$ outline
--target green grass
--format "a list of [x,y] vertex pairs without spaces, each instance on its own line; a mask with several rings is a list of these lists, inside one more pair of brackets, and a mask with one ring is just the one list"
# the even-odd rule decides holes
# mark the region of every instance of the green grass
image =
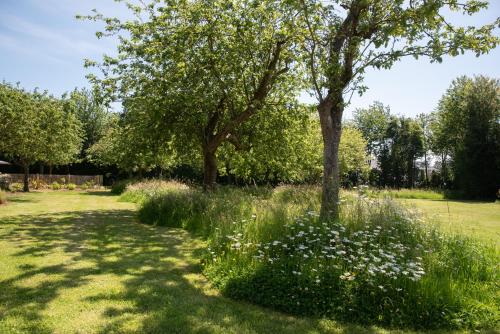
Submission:
[[[42,192],[9,196],[9,204],[0,206],[0,333],[239,333],[415,333],[408,331],[396,331],[342,324],[330,320],[294,317],[221,297],[200,272],[200,264],[196,254],[205,244],[182,230],[143,225],[136,222],[134,204],[121,202],[106,192]],[[497,333],[493,330],[482,333]]]
[[398,190],[391,190],[375,191],[376,194],[380,196],[388,196],[393,198],[404,199],[424,199],[437,200],[444,199],[444,193],[436,191],[419,189],[402,189]]
[[1,190],[0,191],[0,205],[3,204],[5,204],[7,201],[7,197],[6,193]]
[[493,242],[500,246],[500,201],[492,202],[445,199],[444,193],[430,190],[412,189],[402,189],[400,190],[369,191],[370,196],[382,197],[387,196],[401,200],[401,202],[416,208],[424,213],[428,220],[439,223],[444,232],[457,233],[477,237],[487,242]]
[[428,217],[432,220],[440,223],[441,229],[446,232],[458,233],[477,237],[487,242],[494,242],[500,247],[500,202],[461,201],[457,200],[436,200],[414,199],[403,200],[408,204],[415,207],[423,212]]
[[[343,226],[348,228],[347,240],[356,240],[356,233],[383,225],[387,236],[379,238],[371,248],[395,246],[394,240],[414,250],[420,246],[426,274],[418,283],[409,282],[406,277],[377,277],[378,283],[358,278],[353,284],[344,284],[338,280],[342,273],[355,270],[360,278],[365,264],[354,267],[335,256],[339,263],[325,258],[325,249],[330,249],[331,239],[314,233],[310,240],[287,239],[293,233],[288,227],[296,228],[295,219],[310,210],[317,212],[319,207],[319,192],[317,187],[299,186],[287,186],[275,188],[248,188],[220,187],[209,195],[196,188],[180,188],[176,185],[158,187],[152,180],[127,188],[121,199],[139,202],[139,219],[144,223],[157,226],[181,227],[208,239],[210,250],[206,253],[204,271],[211,280],[225,295],[296,314],[326,315],[335,318],[367,324],[382,324],[407,328],[488,328],[496,325],[498,320],[498,298],[496,281],[498,257],[494,245],[484,245],[478,240],[462,235],[443,234],[421,223],[421,218],[379,193],[374,198],[358,197],[356,192],[344,192],[341,219]],[[326,248],[314,249],[310,246],[307,258],[294,242],[299,242],[301,246],[313,242],[318,245],[318,239]],[[278,250],[265,256],[270,261],[263,263],[259,260],[261,251],[266,252],[276,241]],[[420,191],[420,196],[432,198],[431,194]],[[296,269],[303,275],[300,280],[296,276]],[[398,197],[398,201],[405,201],[392,192],[390,197]],[[318,222],[312,221],[310,227],[319,226]],[[387,292],[378,286],[389,285]],[[286,251],[282,251],[281,244],[289,246]],[[414,261],[406,257],[401,263]],[[330,284],[313,284],[318,280]],[[416,196],[407,191],[404,196]],[[358,250],[347,250],[351,255]],[[408,273],[400,268],[399,273]],[[379,300],[385,301],[382,307]],[[281,252],[288,254],[280,257]]]

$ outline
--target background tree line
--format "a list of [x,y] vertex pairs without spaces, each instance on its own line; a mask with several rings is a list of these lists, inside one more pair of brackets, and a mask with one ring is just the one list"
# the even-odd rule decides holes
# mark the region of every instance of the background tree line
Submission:
[[[354,114],[353,125],[362,132],[368,143],[368,152],[377,159],[378,166],[371,174],[370,182],[380,187],[438,187],[457,191],[459,196],[465,198],[495,198],[500,187],[500,106],[500,80],[479,76],[474,78],[462,77],[455,79],[440,100],[436,108],[432,113],[419,115],[413,119],[391,114],[389,108],[378,102],[365,109],[357,109]],[[430,173],[431,162],[434,168]]]

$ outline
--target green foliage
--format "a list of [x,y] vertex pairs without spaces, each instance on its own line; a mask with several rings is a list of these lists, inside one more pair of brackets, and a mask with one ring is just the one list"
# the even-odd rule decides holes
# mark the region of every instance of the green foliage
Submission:
[[416,173],[415,160],[423,155],[424,151],[424,139],[423,130],[416,121],[408,118],[400,117],[393,117],[388,126],[383,143],[378,154],[378,159],[380,163],[382,184],[398,188],[404,186],[411,188],[415,186]]
[[[249,301],[291,313],[327,316],[367,324],[380,324],[398,327],[428,328],[471,328],[494,327],[499,315],[496,305],[496,282],[499,273],[496,264],[499,258],[493,246],[484,246],[474,240],[463,237],[442,235],[432,228],[420,223],[420,219],[393,202],[386,200],[368,201],[364,198],[349,200],[342,207],[341,223],[319,221],[313,212],[289,221],[269,220],[265,224],[251,220],[237,222],[230,232],[212,240],[206,259],[205,274],[228,296]],[[265,233],[256,233],[265,226]]]
[[[337,218],[339,214],[338,202],[340,185],[338,166],[338,148],[341,137],[342,116],[350,98],[356,91],[361,94],[368,88],[362,85],[364,72],[369,68],[389,69],[400,59],[408,56],[429,58],[431,62],[441,62],[445,55],[456,56],[470,50],[478,56],[487,52],[496,47],[500,40],[495,34],[499,19],[481,27],[462,27],[451,24],[447,18],[448,12],[460,11],[465,15],[472,15],[488,7],[488,2],[472,0],[461,3],[457,1],[391,1],[369,0],[337,1],[308,0],[294,3],[299,8],[301,16],[306,23],[304,50],[310,85],[319,101],[317,105],[325,147],[323,188],[324,194],[322,201],[321,216]],[[410,186],[414,186],[411,181],[414,176],[410,175]]]
[[[376,324],[407,328],[493,328],[499,316],[496,297],[496,290],[498,254],[493,246],[482,244],[473,239],[440,233],[429,223],[423,224],[420,216],[387,198],[366,197],[363,189],[357,196],[347,192],[343,200],[340,222],[320,221],[315,213],[319,205],[320,196],[317,187],[291,186],[275,188],[244,188],[220,187],[211,194],[176,183],[149,181],[130,186],[121,198],[139,202],[139,219],[144,223],[183,228],[206,237],[209,244],[204,261],[204,272],[225,295],[295,314],[319,315],[366,324]],[[402,192],[401,196],[407,198],[419,195]]]
[[369,168],[367,161],[368,159],[366,151],[367,151],[367,143],[361,132],[354,128],[346,127],[343,131],[342,137],[340,141],[339,150],[340,180],[345,186],[350,186],[355,185],[368,178]]
[[47,188],[49,186],[43,180],[35,179],[31,179],[30,182],[30,188],[38,190],[41,189]]
[[111,193],[116,195],[120,195],[126,191],[127,186],[133,182],[133,180],[120,180],[114,182],[111,188]]
[[9,178],[7,176],[0,173],[0,190],[4,190],[8,191],[9,189]]
[[23,184],[19,183],[10,183],[9,186],[9,190],[12,192],[19,192],[23,190]]
[[205,185],[212,188],[217,172],[216,152],[223,143],[241,142],[240,127],[257,114],[280,110],[294,102],[294,94],[298,92],[299,86],[296,81],[301,65],[293,63],[298,55],[299,23],[295,10],[285,3],[273,1],[239,1],[226,0],[217,2],[195,1],[176,1],[133,7],[135,14],[141,16],[141,20],[121,21],[115,18],[108,18],[98,14],[86,18],[105,22],[107,33],[121,36],[118,57],[105,57],[99,66],[103,69],[104,78],[90,77],[107,95],[123,99],[127,117],[133,119],[133,127],[141,129],[137,138],[150,138],[154,145],[162,144],[158,152],[171,144],[179,156],[191,160],[194,152],[205,167]]
[[70,183],[68,183],[66,187],[68,190],[75,190],[76,188],[76,184]]
[[44,158],[44,146],[43,139],[45,138],[43,130],[40,125],[41,117],[44,113],[37,110],[47,111],[42,102],[34,98],[33,95],[21,89],[2,83],[0,86],[0,118],[0,133],[2,133],[2,139],[0,142],[0,150],[4,155],[20,164],[29,165]]
[[100,140],[104,134],[107,124],[112,117],[103,104],[98,101],[98,96],[94,93],[86,89],[79,90],[75,89],[66,98],[66,103],[74,112],[75,117],[81,122],[83,134],[82,133],[83,140],[81,150],[80,157],[85,157],[86,152],[89,148]]
[[435,150],[444,155],[443,161],[450,160],[452,169],[455,188],[469,198],[495,198],[500,185],[500,87],[499,80],[482,77],[471,78],[461,77],[454,81],[440,101],[433,126],[436,139]]
[[356,109],[353,114],[353,125],[362,132],[364,138],[366,139],[367,143],[368,152],[375,155],[379,153],[381,145],[383,144],[391,118],[390,110],[389,106],[385,106],[380,102],[375,102],[366,109]]
[[103,130],[103,134],[99,141],[90,147],[87,151],[87,156],[88,160],[102,166],[116,166],[122,170],[128,172],[140,172],[149,171],[155,167],[160,167],[166,169],[174,165],[177,161],[175,152],[169,148],[169,143],[158,139],[154,134],[153,130],[145,125],[145,118],[149,114],[143,114],[144,120],[138,120],[134,112],[128,112],[120,117],[116,116],[110,117],[106,125]]
[[54,190],[60,190],[62,188],[61,184],[56,181],[51,184],[51,189]]
[[[291,108],[271,116],[264,113],[255,116],[244,128],[247,134],[242,141],[249,143],[249,147],[238,149],[233,145],[226,144],[222,149],[218,157],[223,163],[219,168],[220,174],[233,176],[247,183],[255,182],[277,184],[281,182],[290,183],[313,183],[320,182],[322,174],[322,161],[323,157],[322,142],[319,122],[316,115],[301,111],[295,111]],[[340,143],[339,154],[341,181],[347,185],[356,184],[367,177],[368,173],[366,150],[366,142],[358,130],[350,127],[344,127],[343,137]],[[305,108],[303,105],[297,108]]]
[[[24,169],[24,173],[28,175],[30,166],[36,162],[42,162],[53,165],[67,164],[74,161],[81,148],[81,125],[65,101],[57,99],[45,93],[34,92],[30,93],[19,88],[3,83],[0,86],[0,132],[2,136],[0,143],[0,152]],[[29,191],[29,184],[25,181],[24,190]]]

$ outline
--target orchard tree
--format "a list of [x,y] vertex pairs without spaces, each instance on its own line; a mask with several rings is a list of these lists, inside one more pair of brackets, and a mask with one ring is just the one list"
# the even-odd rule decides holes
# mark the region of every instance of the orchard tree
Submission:
[[65,110],[63,102],[44,93],[35,92],[31,93],[3,83],[0,87],[0,150],[4,155],[22,168],[24,172],[24,191],[29,191],[29,172],[30,166],[37,162],[43,162],[53,165],[67,164],[73,161],[80,150],[81,142],[81,131],[80,124],[74,115],[69,111]]
[[238,133],[239,142],[232,144],[227,143],[223,145],[219,157],[223,163],[219,168],[221,175],[234,176],[246,182],[268,182],[276,184],[280,182],[297,183],[316,181],[321,173],[321,140],[319,134],[319,122],[311,107],[298,104],[293,104],[277,110],[275,106],[270,106],[271,110],[264,110],[242,125]]
[[105,32],[97,32],[98,36],[113,35],[119,37],[118,57],[106,56],[100,64],[88,60],[87,65],[98,65],[103,71],[102,79],[91,75],[90,79],[113,98],[146,105],[146,112],[157,118],[156,131],[167,137],[167,141],[178,144],[176,151],[182,151],[196,143],[203,158],[205,189],[213,189],[217,174],[217,152],[222,143],[236,143],[241,140],[237,137],[238,129],[257,113],[273,110],[267,106],[275,105],[277,110],[292,100],[298,87],[295,81],[299,64],[294,62],[300,21],[297,17],[297,9],[278,1],[264,0],[228,0],[214,1],[198,0],[192,1],[175,0],[166,2],[156,1],[135,3],[126,1],[137,19],[125,21],[96,14],[85,18],[105,22]]
[[321,216],[326,217],[338,218],[339,214],[339,146],[342,130],[342,118],[344,110],[354,92],[363,92],[366,88],[361,85],[364,72],[369,68],[388,69],[397,61],[406,56],[418,58],[422,56],[428,57],[433,62],[441,62],[444,55],[456,56],[468,50],[472,51],[478,56],[487,52],[496,46],[499,39],[493,34],[500,21],[478,28],[453,26],[446,18],[446,11],[463,13],[465,15],[472,15],[487,7],[487,1],[471,0],[467,1],[451,0],[336,0],[327,2],[320,0],[297,0],[297,4],[300,8],[307,25],[306,60],[308,64],[311,85],[319,101],[317,108],[320,117],[324,148],[323,191],[322,195]]
[[24,175],[24,185],[23,189],[25,192],[29,191],[29,169],[31,165],[43,158],[43,132],[39,125],[40,115],[38,112],[40,103],[33,98],[32,94],[21,89],[2,82],[0,86],[0,151],[5,156],[23,169]]
[[155,134],[154,129],[147,127],[147,118],[141,117],[138,121],[136,118],[136,113],[128,111],[120,115],[111,115],[106,124],[103,130],[101,139],[90,147],[87,151],[87,159],[91,162],[103,166],[114,166],[127,173],[131,176],[136,173],[140,176],[145,172],[152,170],[154,168],[159,167],[163,169],[171,167],[176,161],[176,156],[174,151],[168,148],[170,143],[159,141]]
[[59,100],[45,94],[35,94],[34,97],[38,102],[39,107],[38,112],[40,118],[39,125],[42,130],[43,137],[38,139],[43,142],[42,156],[39,161],[45,163],[49,166],[49,172],[51,175],[53,166],[67,165],[76,161],[81,151],[83,138],[84,134],[82,128],[82,124],[78,119],[71,104],[65,99]]

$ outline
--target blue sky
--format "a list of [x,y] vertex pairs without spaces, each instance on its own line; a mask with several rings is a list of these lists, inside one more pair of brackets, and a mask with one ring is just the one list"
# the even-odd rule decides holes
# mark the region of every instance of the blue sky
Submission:
[[[87,14],[95,7],[105,14],[122,16],[126,14],[126,9],[112,0],[0,0],[0,79],[13,83],[18,82],[27,89],[38,87],[57,95],[77,87],[89,86],[84,74],[89,71],[83,68],[83,58],[99,59],[104,53],[113,53],[114,47],[113,42],[108,40],[97,40],[94,32],[100,28],[98,24],[74,19],[76,14]],[[445,58],[442,64],[431,64],[425,59],[416,60],[408,58],[398,63],[390,70],[371,70],[366,74],[365,83],[370,89],[361,97],[354,96],[346,116],[350,116],[352,110],[359,107],[364,107],[377,100],[389,105],[394,113],[413,116],[419,113],[433,111],[440,97],[455,77],[462,75],[474,75],[481,74],[500,78],[500,47],[486,55],[478,58],[471,54],[452,58]],[[494,21],[495,17],[500,16],[500,0],[491,0],[490,8],[473,18],[464,18],[455,14],[452,19],[454,23],[464,25],[474,24],[478,25]],[[314,101],[307,97],[303,100]]]

